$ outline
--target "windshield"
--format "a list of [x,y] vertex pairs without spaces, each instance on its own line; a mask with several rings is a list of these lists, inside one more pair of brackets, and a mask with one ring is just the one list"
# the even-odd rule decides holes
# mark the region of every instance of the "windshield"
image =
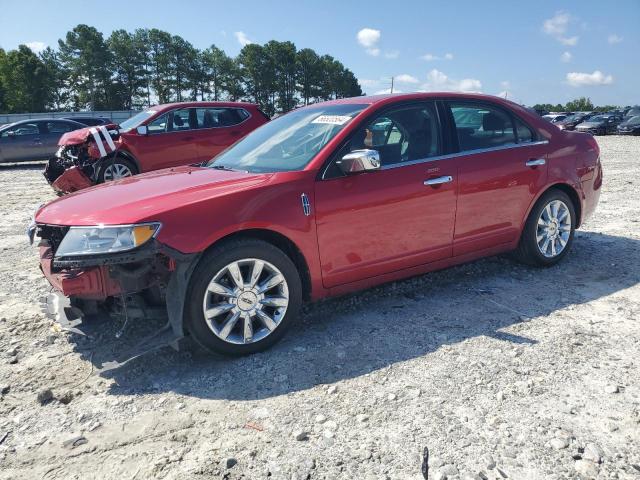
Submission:
[[568,123],[576,121],[579,121],[586,117],[586,115],[584,114],[575,114],[569,116],[564,119],[564,122]]
[[625,125],[640,125],[640,115],[636,116],[634,116],[624,122]]
[[368,105],[357,104],[340,104],[304,108],[290,112],[264,125],[210,161],[207,166],[214,168],[224,168],[254,172],[296,171],[304,168],[321,149],[359,113]]
[[145,110],[140,112],[127,120],[123,122],[119,125],[121,131],[125,132],[133,129],[139,126],[143,122],[150,117],[156,113],[156,110]]

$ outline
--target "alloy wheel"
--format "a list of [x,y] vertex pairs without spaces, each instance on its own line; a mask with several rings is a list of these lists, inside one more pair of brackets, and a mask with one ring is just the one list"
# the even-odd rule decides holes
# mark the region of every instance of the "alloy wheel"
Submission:
[[536,235],[536,242],[539,250],[546,258],[552,258],[562,253],[568,243],[571,233],[572,224],[571,213],[567,205],[563,201],[555,199],[548,203],[542,210],[537,222]]
[[248,344],[260,341],[276,330],[286,313],[289,302],[289,292],[287,282],[283,274],[273,264],[253,257],[232,262],[216,273],[209,283],[203,299],[203,312],[207,326],[217,337],[226,342],[236,344]]
[[114,163],[107,166],[105,169],[103,177],[104,177],[104,181],[110,181],[118,179],[132,176],[132,173],[129,167],[126,165],[118,163]]

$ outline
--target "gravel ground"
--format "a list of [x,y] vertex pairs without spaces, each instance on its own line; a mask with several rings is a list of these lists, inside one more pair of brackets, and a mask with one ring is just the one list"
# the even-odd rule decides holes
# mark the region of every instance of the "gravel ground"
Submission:
[[640,179],[640,137],[600,137],[606,179],[598,211],[577,234],[572,253],[560,265],[544,270],[527,268],[501,256],[308,306],[302,320],[284,340],[268,352],[242,359],[214,359],[200,353],[160,351],[100,377],[94,369],[157,325],[135,321],[122,341],[114,339],[118,321],[95,326],[95,335],[85,338],[59,331],[39,310],[38,301],[48,287],[38,270],[36,250],[27,245],[24,229],[37,205],[54,197],[40,174],[41,166],[0,167],[0,245],[4,259],[0,267],[0,479],[64,478],[169,479],[225,478],[230,479],[423,479],[424,448],[429,448],[428,479],[640,479]]

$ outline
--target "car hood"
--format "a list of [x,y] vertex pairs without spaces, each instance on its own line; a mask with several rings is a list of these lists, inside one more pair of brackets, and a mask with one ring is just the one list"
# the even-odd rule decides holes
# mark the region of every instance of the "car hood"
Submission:
[[130,224],[139,222],[156,220],[161,214],[188,204],[225,195],[253,187],[268,180],[274,174],[251,174],[246,172],[217,170],[211,168],[187,166],[160,170],[99,185],[62,197],[43,206],[36,212],[35,221],[41,224],[73,226]]
[[117,125],[112,123],[112,124],[103,125],[96,127],[89,127],[83,128],[66,133],[61,136],[58,142],[58,146],[67,146],[83,144],[85,142],[86,142],[91,134],[91,129],[105,127],[108,129],[112,129],[117,128]]

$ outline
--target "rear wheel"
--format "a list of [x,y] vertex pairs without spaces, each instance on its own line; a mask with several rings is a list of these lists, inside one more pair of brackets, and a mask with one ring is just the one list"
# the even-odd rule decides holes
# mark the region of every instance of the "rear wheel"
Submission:
[[516,254],[519,260],[530,265],[549,266],[559,262],[569,251],[573,241],[576,222],[576,215],[574,206],[567,194],[560,190],[551,189],[542,196],[531,211],[522,234]]
[[102,183],[123,178],[129,177],[138,173],[135,164],[131,161],[122,157],[118,156],[112,159],[105,160],[103,165],[100,170],[98,175],[99,183]]
[[213,248],[200,262],[194,273],[187,294],[185,311],[187,328],[195,341],[207,350],[227,355],[244,355],[264,350],[279,341],[296,319],[302,302],[302,289],[299,274],[294,264],[286,254],[271,244],[260,240],[247,239],[228,242]]

